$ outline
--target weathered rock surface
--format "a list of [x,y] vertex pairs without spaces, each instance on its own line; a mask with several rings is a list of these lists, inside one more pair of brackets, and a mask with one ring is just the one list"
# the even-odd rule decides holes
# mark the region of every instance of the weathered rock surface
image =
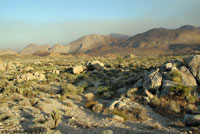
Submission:
[[197,86],[196,80],[190,72],[185,66],[183,66],[180,68],[180,72],[182,77],[182,84],[186,86]]
[[159,89],[162,83],[162,75],[159,71],[159,69],[155,70],[157,71],[153,70],[146,76],[145,76],[143,84],[143,88],[144,92],[146,90],[152,91],[155,91]]
[[192,115],[186,114],[184,117],[184,122],[187,124],[185,125],[194,126],[200,126],[200,115]]
[[193,56],[186,58],[184,58],[184,61],[187,65],[190,71],[195,78],[197,78],[198,82],[200,82],[200,76],[199,78],[200,73],[199,75],[200,71],[199,73],[200,67],[200,55],[195,55],[197,56]]
[[161,96],[167,96],[169,93],[170,87],[173,87],[177,85],[179,83],[169,80],[163,80],[162,88],[161,92]]
[[87,64],[88,69],[91,70],[103,70],[104,68],[104,64],[99,61],[89,61]]

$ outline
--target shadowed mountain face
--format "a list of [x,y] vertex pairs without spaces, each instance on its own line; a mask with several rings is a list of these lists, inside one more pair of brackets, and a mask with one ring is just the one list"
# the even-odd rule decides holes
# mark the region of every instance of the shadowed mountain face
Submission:
[[47,53],[50,48],[50,46],[48,45],[43,45],[31,44],[27,46],[27,47],[20,51],[20,54],[27,55],[33,54],[37,52],[38,51],[47,51]]
[[126,42],[119,45],[123,47],[136,48],[151,48],[168,49],[170,44],[184,44],[195,45],[200,44],[200,28],[188,25],[186,25],[174,30],[170,29],[158,28],[150,30],[144,33],[138,34],[130,38],[128,38],[130,39]]
[[67,45],[56,45],[51,48],[50,52],[59,52],[72,54],[77,53],[86,53],[91,51],[101,46],[105,46],[109,45],[122,43],[125,40],[123,39],[118,38],[114,38],[111,36],[95,35],[87,35],[89,36],[85,36],[74,41]]

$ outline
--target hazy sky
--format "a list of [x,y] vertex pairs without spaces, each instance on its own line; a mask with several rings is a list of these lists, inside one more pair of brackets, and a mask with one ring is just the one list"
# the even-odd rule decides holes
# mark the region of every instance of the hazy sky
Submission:
[[84,35],[93,34],[102,34],[106,35],[110,33],[119,33],[131,35],[134,35],[139,32],[143,32],[155,27],[176,28],[180,27],[182,25],[188,24],[200,27],[200,0],[0,0],[0,48],[6,48],[21,49],[30,43],[43,44],[48,44],[53,45],[57,43],[66,44]]

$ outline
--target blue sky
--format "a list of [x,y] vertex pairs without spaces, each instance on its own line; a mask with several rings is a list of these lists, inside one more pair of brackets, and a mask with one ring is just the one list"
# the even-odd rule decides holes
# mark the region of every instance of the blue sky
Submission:
[[102,34],[106,35],[110,33],[119,33],[133,35],[157,27],[176,28],[182,25],[189,24],[197,26],[200,26],[200,0],[0,0],[0,48],[6,48],[21,49],[30,43],[43,44],[48,44],[53,45],[58,43],[62,44],[66,44],[82,36],[90,34]]

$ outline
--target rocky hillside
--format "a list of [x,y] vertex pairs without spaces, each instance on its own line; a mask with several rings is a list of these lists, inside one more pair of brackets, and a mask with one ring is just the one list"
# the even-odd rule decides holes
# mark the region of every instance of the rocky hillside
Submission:
[[51,48],[50,52],[59,52],[72,54],[75,53],[86,53],[101,46],[105,46],[113,44],[120,43],[124,40],[122,39],[114,38],[110,36],[97,35],[93,34],[95,35],[91,35],[85,36],[79,39],[74,41],[69,44],[64,46],[65,45],[56,45]]
[[50,47],[49,45],[43,45],[31,44],[29,45],[19,52],[20,54],[25,55],[30,55],[36,53],[38,51],[48,51]]
[[181,47],[184,48],[189,47],[192,45],[199,45],[200,43],[200,28],[188,25],[186,25],[176,29],[172,29],[158,28],[152,29],[144,33],[141,33],[134,36],[130,38],[129,39],[127,42],[121,44],[120,46],[124,47],[133,48],[153,48],[168,49],[173,49]]

